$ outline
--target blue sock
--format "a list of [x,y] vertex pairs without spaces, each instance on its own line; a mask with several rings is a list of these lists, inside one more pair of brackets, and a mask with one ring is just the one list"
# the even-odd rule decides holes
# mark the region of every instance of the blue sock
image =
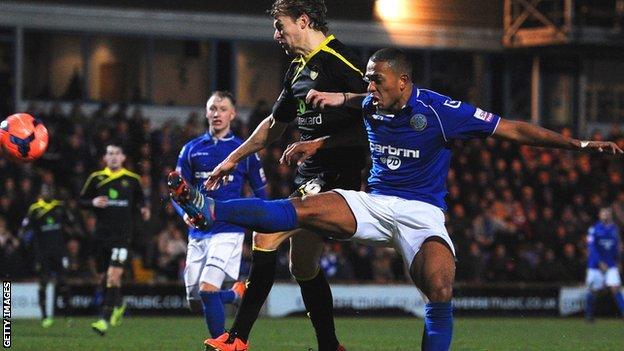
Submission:
[[594,305],[596,298],[596,296],[590,291],[589,290],[586,294],[585,301],[585,318],[591,320],[593,317]]
[[235,300],[236,296],[236,293],[232,290],[220,290],[218,293],[220,297],[223,304],[230,303],[231,303]]
[[297,218],[295,209],[292,203],[288,200],[278,200],[268,201],[255,198],[250,198],[246,199],[239,199],[224,201],[215,201],[215,217],[217,221],[223,221],[245,227],[256,231],[270,233],[275,232],[292,230],[297,228]]
[[425,326],[423,334],[422,351],[444,351],[449,350],[452,338],[453,323],[452,306],[451,302],[446,302],[434,303],[430,302],[425,305]]
[[622,315],[624,315],[624,297],[621,291],[618,291],[615,295],[615,299],[618,307]]
[[214,292],[200,291],[200,295],[203,305],[205,319],[209,332],[214,339],[224,333],[225,329],[225,313],[223,304],[219,292]]

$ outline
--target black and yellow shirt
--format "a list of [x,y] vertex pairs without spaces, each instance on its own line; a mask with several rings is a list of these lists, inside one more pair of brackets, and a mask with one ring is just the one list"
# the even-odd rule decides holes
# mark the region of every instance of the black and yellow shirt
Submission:
[[[80,198],[82,206],[92,208],[97,220],[96,234],[98,239],[120,243],[127,243],[132,233],[132,222],[137,219],[138,210],[145,204],[145,198],[141,188],[139,175],[122,168],[113,171],[107,167],[102,170],[94,172],[87,179],[81,191]],[[92,200],[99,196],[105,196],[109,199],[107,206],[103,208],[93,207]]]
[[328,92],[364,92],[366,88],[363,78],[363,71],[359,59],[332,35],[321,44],[307,56],[298,56],[292,61],[284,79],[282,92],[273,107],[273,116],[277,121],[285,122],[296,121],[302,140],[309,140],[328,135],[332,136],[345,133],[357,133],[359,142],[355,145],[320,150],[299,167],[299,173],[305,176],[312,176],[321,172],[349,169],[360,169],[364,167],[366,162],[366,138],[361,111],[344,107],[336,108],[328,108],[323,111],[312,109],[305,102],[306,96],[311,89]]
[[73,217],[68,211],[62,201],[54,200],[47,201],[40,199],[29,207],[27,214],[22,223],[22,227],[27,231],[32,231],[32,236],[33,246],[36,251],[64,251],[65,242],[65,238],[63,234],[64,228],[74,225],[74,221]]

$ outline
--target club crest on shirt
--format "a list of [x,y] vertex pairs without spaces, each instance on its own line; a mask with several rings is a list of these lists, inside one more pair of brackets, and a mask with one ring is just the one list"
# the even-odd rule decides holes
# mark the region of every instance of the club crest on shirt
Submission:
[[410,124],[411,128],[418,132],[422,131],[426,128],[427,124],[427,117],[422,114],[416,114],[410,118]]
[[318,77],[319,72],[318,74],[318,71],[312,70],[310,73],[310,77],[313,81],[314,80]]

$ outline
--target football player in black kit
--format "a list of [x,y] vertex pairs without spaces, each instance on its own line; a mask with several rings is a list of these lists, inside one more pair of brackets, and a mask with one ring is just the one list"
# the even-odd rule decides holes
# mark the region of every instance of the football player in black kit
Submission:
[[92,329],[101,336],[107,332],[109,321],[112,326],[119,325],[126,306],[122,303],[121,284],[121,279],[125,265],[129,257],[128,248],[137,212],[141,212],[143,220],[148,220],[150,216],[150,211],[140,185],[140,177],[124,168],[125,155],[120,144],[110,143],[106,148],[104,159],[106,166],[103,170],[93,172],[86,181],[81,191],[80,200],[82,206],[93,210],[97,221],[96,227],[95,248],[96,265],[99,281],[105,280],[106,287],[101,319],[91,325]]
[[[309,89],[323,89],[334,92],[354,90],[360,92],[365,91],[360,60],[328,31],[326,20],[326,8],[323,0],[276,0],[269,12],[274,21],[274,38],[288,55],[294,56],[283,82],[283,89],[270,114],[245,142],[214,169],[211,176],[205,184],[208,189],[217,187],[219,182],[233,170],[239,161],[279,139],[290,122],[295,120],[302,139],[288,147],[286,151],[297,145],[304,151],[297,155],[299,162],[294,184],[296,191],[292,196],[303,196],[310,192],[326,191],[335,188],[359,190],[361,185],[361,174],[366,162],[366,139],[362,120],[357,111],[344,107],[331,109],[321,112],[310,108],[304,101]],[[261,308],[273,284],[278,246],[288,237],[291,241],[290,269],[300,286],[304,303],[314,326],[320,351],[344,350],[336,338],[333,317],[333,302],[330,287],[319,265],[324,243],[317,234],[300,229],[278,235],[255,234],[252,253],[253,263],[248,280],[248,288],[229,333],[205,341],[206,350],[247,350],[249,334]]]
[[[26,216],[22,222],[22,235],[27,241],[32,243],[36,271],[39,277],[39,288],[38,295],[42,318],[41,326],[45,328],[52,326],[54,319],[47,314],[46,289],[48,282],[56,279],[56,295],[61,296],[64,307],[65,317],[69,308],[69,289],[66,279],[67,260],[66,253],[66,244],[67,238],[65,234],[78,234],[79,230],[73,215],[67,208],[63,202],[55,199],[53,189],[44,185],[37,201],[30,206]],[[56,305],[57,298],[53,296],[53,310]]]

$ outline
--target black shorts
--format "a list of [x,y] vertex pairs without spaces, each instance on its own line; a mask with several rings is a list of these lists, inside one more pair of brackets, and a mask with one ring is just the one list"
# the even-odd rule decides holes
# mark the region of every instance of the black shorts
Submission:
[[295,178],[294,182],[296,189],[289,197],[299,197],[328,191],[334,189],[354,190],[358,191],[361,189],[362,181],[362,174],[360,170],[352,169],[347,170],[322,172],[312,177],[305,177],[298,173]]
[[108,243],[100,243],[96,244],[95,251],[96,268],[98,273],[103,273],[107,271],[108,267],[117,267],[124,268],[129,260],[129,250],[127,244],[123,245]]

